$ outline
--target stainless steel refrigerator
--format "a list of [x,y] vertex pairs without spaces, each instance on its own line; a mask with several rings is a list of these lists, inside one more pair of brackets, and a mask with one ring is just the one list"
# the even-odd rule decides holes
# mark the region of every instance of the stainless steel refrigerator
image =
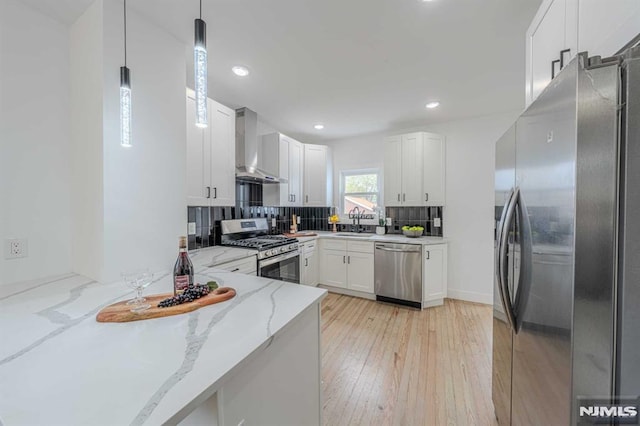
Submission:
[[640,49],[634,48],[617,57],[604,59],[580,54],[567,65],[497,143],[495,185],[495,274],[493,332],[493,369],[492,394],[496,416],[500,425],[566,425],[579,423],[578,398],[614,398],[640,395]]

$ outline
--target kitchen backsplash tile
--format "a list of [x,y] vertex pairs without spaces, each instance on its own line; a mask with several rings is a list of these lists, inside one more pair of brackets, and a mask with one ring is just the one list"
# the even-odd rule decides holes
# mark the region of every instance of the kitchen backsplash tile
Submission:
[[[387,226],[387,233],[396,234],[402,234],[402,226],[421,226],[425,228],[425,235],[430,236],[442,236],[444,224],[441,205],[435,207],[387,207],[385,210],[386,218],[393,218],[393,226]],[[434,219],[440,218],[440,227],[434,227]]]
[[[188,246],[190,250],[219,245],[221,237],[220,221],[231,219],[254,218],[267,218],[270,228],[270,234],[288,233],[293,213],[302,219],[298,227],[300,231],[316,230],[328,231],[332,228],[327,219],[332,213],[332,207],[291,207],[254,205],[255,198],[251,202],[248,198],[258,197],[256,190],[249,187],[243,189],[248,197],[245,201],[237,206],[211,207],[188,207],[188,221],[195,224],[195,234],[188,235]],[[393,226],[386,226],[386,233],[400,234],[402,226],[424,226],[426,236],[443,236],[443,230],[442,207],[437,207],[389,207],[385,209],[386,217],[393,218]],[[352,223],[339,223],[337,227],[342,232],[351,231]],[[360,232],[374,233],[376,227],[372,225],[361,225]],[[440,218],[441,226],[435,228],[434,223],[435,218]],[[272,227],[272,218],[276,221],[276,225]]]
[[[270,234],[280,234],[289,231],[292,215],[295,214],[301,218],[301,222],[298,226],[298,230],[329,230],[328,218],[331,213],[331,207],[294,207],[264,206],[250,205],[253,203],[247,202],[236,207],[231,206],[219,207],[200,207],[192,206],[188,207],[188,222],[195,224],[195,234],[188,235],[188,249],[190,250],[219,245],[221,237],[220,221],[231,219],[254,218],[267,218],[270,228]],[[272,219],[276,219],[276,226],[272,227]]]

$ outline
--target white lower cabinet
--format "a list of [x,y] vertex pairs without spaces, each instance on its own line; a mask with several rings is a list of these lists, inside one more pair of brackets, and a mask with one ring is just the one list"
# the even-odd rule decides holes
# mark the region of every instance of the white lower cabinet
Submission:
[[424,245],[423,254],[423,307],[442,305],[447,295],[447,244],[439,244],[435,245]]
[[369,293],[374,293],[374,255],[369,253],[348,252],[347,257],[347,266],[348,288],[354,290]]
[[224,380],[217,392],[204,401],[180,422],[179,426],[201,426],[300,425],[319,426],[321,422],[320,339],[320,312],[318,303],[309,308],[283,330],[237,365]]
[[334,287],[347,288],[347,275],[346,250],[331,250],[322,248],[320,251],[320,283]]
[[257,276],[257,256],[251,256],[246,258],[245,258],[221,264],[215,266],[215,268],[225,270],[225,271],[243,273],[243,274]]
[[316,247],[316,240],[303,243],[300,246],[300,283],[305,285],[316,286],[318,285],[318,257]]
[[325,285],[373,294],[374,290],[374,267],[373,242],[350,241],[334,239],[321,240],[320,257],[320,275],[319,279],[320,283]]
[[221,411],[221,424],[225,426],[248,425],[320,425],[320,382],[319,313],[317,304],[313,309],[306,312],[283,334],[278,336],[251,362],[245,366],[223,386],[218,398]]

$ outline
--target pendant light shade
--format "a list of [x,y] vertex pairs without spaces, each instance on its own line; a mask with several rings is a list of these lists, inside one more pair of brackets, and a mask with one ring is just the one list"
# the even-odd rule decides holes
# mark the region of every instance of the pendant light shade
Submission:
[[121,145],[125,147],[131,147],[131,98],[130,75],[130,70],[126,66],[120,67],[120,137]]
[[196,113],[196,126],[202,128],[207,127],[208,123],[207,116],[207,61],[206,38],[206,24],[202,19],[202,1],[200,1],[200,18],[195,20],[194,60],[194,74]]
[[131,103],[131,95],[130,72],[129,68],[127,68],[127,61],[126,12],[126,0],[124,0],[124,66],[120,67],[120,142],[123,147],[132,147],[131,128],[131,118],[132,114]]

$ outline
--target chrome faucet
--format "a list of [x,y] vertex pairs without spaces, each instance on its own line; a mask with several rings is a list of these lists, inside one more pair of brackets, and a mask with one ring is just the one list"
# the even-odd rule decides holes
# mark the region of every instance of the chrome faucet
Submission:
[[[349,213],[349,218],[353,219],[352,232],[356,232],[360,233],[360,219],[361,213],[358,206],[355,206]],[[355,231],[354,230],[355,227]]]

